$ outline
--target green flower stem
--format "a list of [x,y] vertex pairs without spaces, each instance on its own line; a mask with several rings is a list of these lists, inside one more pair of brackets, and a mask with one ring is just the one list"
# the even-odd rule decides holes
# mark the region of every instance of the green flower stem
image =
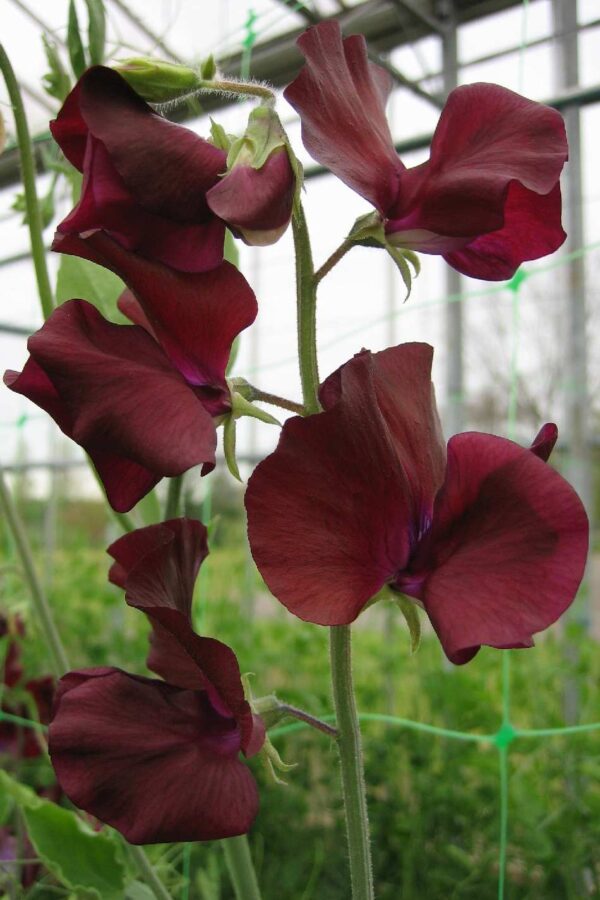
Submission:
[[234,888],[236,900],[262,900],[254,869],[246,834],[221,841],[228,869]]
[[169,478],[168,490],[164,514],[164,521],[178,517],[180,513],[180,508],[183,484],[183,474]]
[[3,472],[0,467],[0,507],[14,539],[16,547],[35,608],[43,629],[51,656],[54,673],[59,677],[69,669],[69,663],[44,592],[36,572],[32,553],[23,524],[20,518],[5,480]]
[[275,103],[276,98],[272,90],[260,83],[212,79],[199,82],[195,90],[202,92],[216,92],[228,95],[236,95],[243,98],[250,96],[257,97],[271,105]]
[[359,724],[353,690],[351,664],[351,630],[349,625],[330,627],[330,648],[332,675],[333,697],[339,734],[338,741],[345,808],[353,900],[373,900],[374,896],[368,820]]
[[248,385],[249,391],[249,400],[262,402],[270,404],[297,414],[302,416],[306,414],[303,404],[260,390],[252,385]]
[[353,242],[346,239],[342,243],[331,255],[317,271],[314,276],[315,285],[319,283],[349,251],[354,246]]
[[157,900],[172,900],[171,895],[160,880],[142,847],[134,845],[128,845],[128,848],[130,856],[138,868],[144,880],[153,893]]
[[305,411],[310,414],[320,411],[318,396],[319,381],[316,342],[316,284],[312,254],[306,220],[302,206],[298,203],[292,218],[292,223],[296,260],[297,320],[300,374]]
[[47,268],[43,236],[43,225],[37,196],[35,167],[32,146],[23,103],[17,80],[9,59],[1,43],[0,46],[0,69],[4,78],[13,111],[19,150],[32,255],[43,314],[45,319],[51,314],[54,308],[54,299]]
[[[368,821],[359,723],[354,698],[351,668],[351,626],[333,626],[330,630],[330,648],[333,695],[338,733],[338,744],[342,776],[342,788],[346,820],[353,900],[370,900],[374,897]],[[319,384],[316,339],[316,283],[308,232],[303,209],[299,206],[292,219],[296,256],[297,312],[300,371],[304,404],[307,414],[319,412],[318,388]]]

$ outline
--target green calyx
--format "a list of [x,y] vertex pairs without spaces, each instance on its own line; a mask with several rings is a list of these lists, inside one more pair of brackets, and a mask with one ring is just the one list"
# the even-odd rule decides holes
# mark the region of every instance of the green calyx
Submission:
[[260,105],[251,111],[246,130],[243,135],[236,140],[230,145],[227,161],[227,168],[229,172],[235,165],[245,165],[257,169],[261,169],[274,151],[287,148],[287,139],[279,118],[275,111],[270,106]]
[[409,298],[412,288],[412,280],[420,274],[420,262],[416,253],[410,249],[397,247],[389,243],[385,233],[383,220],[376,211],[359,217],[355,222],[346,239],[352,243],[367,247],[385,249],[397,267],[401,276],[407,292],[405,301]]
[[267,424],[273,424],[281,427],[281,423],[274,417],[267,412],[257,407],[248,400],[240,391],[247,393],[245,386],[250,387],[243,379],[232,379],[230,383],[231,399],[231,412],[223,418],[223,450],[226,463],[230,472],[235,479],[241,482],[242,480],[236,458],[236,420],[243,416],[255,418]]
[[141,57],[122,59],[114,68],[144,100],[153,103],[162,103],[177,99],[196,90],[199,85],[199,75],[195,70],[186,66],[165,61]]

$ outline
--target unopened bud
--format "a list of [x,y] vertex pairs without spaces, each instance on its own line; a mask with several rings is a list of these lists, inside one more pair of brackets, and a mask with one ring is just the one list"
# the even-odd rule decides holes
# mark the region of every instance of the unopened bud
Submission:
[[142,57],[124,59],[113,67],[131,86],[142,98],[151,103],[164,103],[190,93],[197,89],[199,82],[198,73],[193,69],[186,66]]

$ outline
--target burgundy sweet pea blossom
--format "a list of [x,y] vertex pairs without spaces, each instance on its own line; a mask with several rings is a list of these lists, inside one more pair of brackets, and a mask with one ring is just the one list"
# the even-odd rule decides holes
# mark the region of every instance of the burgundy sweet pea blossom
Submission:
[[390,75],[368,60],[364,38],[358,35],[342,40],[338,22],[324,22],[308,30],[297,41],[307,63],[283,94],[301,116],[303,142],[312,156],[373,205],[382,216],[388,241],[397,246],[442,256],[452,267],[469,276],[489,280],[509,279],[523,261],[538,258],[554,252],[565,239],[561,223],[560,173],[568,155],[564,124],[558,112],[497,85],[481,83],[459,87],[450,93],[433,137],[429,161],[407,170],[396,154],[385,115],[385,104],[392,86]]
[[133,507],[162,477],[177,475],[200,463],[204,473],[211,471],[215,462],[216,434],[214,418],[230,411],[230,394],[224,377],[233,339],[255,319],[257,308],[255,297],[244,277],[227,261],[207,273],[181,273],[127,251],[102,232],[95,232],[87,237],[57,236],[54,249],[82,256],[115,271],[134,293],[123,298],[122,309],[136,324],[132,326],[109,323],[89,302],[74,299],[60,306],[28,341],[30,357],[21,373],[7,371],[4,381],[11,389],[27,397],[51,415],[62,430],[88,452],[105,487],[110,504],[121,513]]
[[238,755],[252,756],[264,743],[264,727],[245,701],[238,663],[232,649],[217,640],[196,635],[190,621],[193,584],[201,562],[207,554],[205,527],[195,520],[176,519],[126,534],[108,549],[116,561],[111,570],[111,580],[125,588],[127,603],[146,613],[155,631],[148,666],[163,675],[164,681],[133,675],[111,667],[70,672],[61,679],[49,733],[49,752],[60,784],[72,802],[119,830],[132,843],[213,840],[247,832],[259,808],[255,780]]
[[[158,114],[112,69],[96,65],[84,73],[68,96],[56,119],[50,125],[53,136],[67,158],[83,175],[82,193],[78,204],[59,226],[59,232],[70,235],[101,229],[126,249],[184,272],[203,272],[218,266],[223,259],[225,228],[231,210],[235,226],[241,214],[246,228],[263,235],[263,243],[274,242],[281,232],[275,231],[270,239],[266,236],[281,225],[278,193],[287,190],[287,182],[275,164],[244,181],[235,176],[236,203],[227,200],[227,153],[188,129],[170,122]],[[214,207],[210,199],[213,191],[219,194]]]
[[425,609],[449,659],[458,665],[471,659],[482,645],[504,648],[533,646],[532,635],[553,623],[572,602],[584,571],[589,526],[582,504],[570,485],[545,462],[556,438],[556,426],[546,425],[529,451],[504,438],[478,433],[459,433],[444,446],[430,379],[432,347],[414,342],[373,354],[363,351],[325,380],[319,396],[325,412],[305,418],[293,417],[285,423],[277,449],[254,470],[246,495],[249,537],[254,559],[272,593],[298,617],[324,626],[351,623],[384,585],[409,596]]

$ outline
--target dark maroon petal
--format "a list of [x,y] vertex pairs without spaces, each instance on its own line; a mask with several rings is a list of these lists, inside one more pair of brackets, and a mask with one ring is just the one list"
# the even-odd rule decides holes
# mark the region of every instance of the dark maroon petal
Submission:
[[88,129],[80,111],[81,79],[74,87],[66,99],[56,119],[49,123],[50,130],[54,139],[60,147],[66,157],[77,170],[83,171],[84,162],[88,133]]
[[482,645],[504,648],[531,646],[533,634],[551,625],[571,604],[583,575],[588,547],[588,524],[584,509],[574,490],[560,475],[531,452],[507,440],[487,434],[465,433],[453,437],[448,444],[448,471],[445,485],[436,501],[433,531],[420,563],[429,570],[421,597],[449,660],[459,664],[468,661]]
[[184,271],[205,271],[219,265],[223,258],[224,223],[212,216],[201,222],[179,222],[159,215],[140,204],[126,186],[113,164],[104,145],[90,136],[87,142],[84,166],[84,176],[80,201],[58,227],[60,234],[78,234],[101,229],[105,231],[125,249],[137,252],[146,257]]
[[504,210],[505,224],[500,230],[480,236],[463,248],[443,255],[447,262],[463,274],[486,280],[502,280],[511,278],[522,262],[551,254],[561,246],[566,236],[561,225],[561,192],[558,184],[546,195],[540,196],[515,183],[510,186]]
[[[339,373],[339,399],[328,411],[305,418],[295,417],[285,423],[277,449],[257,467],[248,484],[246,500],[250,544],[255,561],[270,590],[291,612],[306,620],[325,625],[353,622],[370,598],[407,563],[412,542],[417,539],[418,527],[411,514],[414,506],[413,489],[404,470],[390,428],[379,407],[379,392],[387,403],[384,378],[394,366],[386,360],[381,366],[366,352],[343,366]],[[429,388],[429,377],[425,367],[422,374]],[[402,385],[398,386],[397,398],[401,397]],[[391,410],[386,410],[393,426]]]
[[[128,533],[108,547],[108,552],[115,560],[108,578],[126,591],[126,600],[132,606],[146,611],[150,608],[160,606],[178,610],[190,623],[194,585],[200,565],[208,553],[205,528],[200,522],[189,519],[175,519]],[[206,679],[196,663],[172,634],[150,617],[153,624],[152,646],[147,663],[149,668],[177,686],[193,689],[206,686]]]
[[178,474],[202,462],[214,465],[216,435],[212,418],[152,338],[140,327],[107,323],[93,305],[75,299],[60,306],[28,343],[32,359],[21,373],[7,373],[4,380],[11,389],[28,397],[50,413],[64,432],[90,453],[104,482],[110,501],[114,508],[124,511],[123,496],[130,494],[130,486],[122,483],[122,476],[129,474],[134,477],[136,494],[143,487],[138,499],[162,476]]
[[[409,234],[408,245],[429,252],[453,253],[461,248],[447,244],[434,248],[431,235],[468,239],[472,242],[481,235],[517,227],[521,232],[509,258],[530,259],[551,252],[561,243],[559,176],[567,156],[567,145],[563,120],[558,112],[496,85],[474,84],[457,88],[449,96],[434,135],[429,162],[403,173],[396,202],[388,211],[389,223],[385,226],[393,242],[403,245],[403,231]],[[544,236],[526,230],[535,224],[544,230]],[[521,252],[516,246],[519,241],[525,241]],[[452,257],[450,263],[463,271]],[[477,276],[491,278],[490,274]]]
[[[113,164],[128,188],[144,208],[180,222],[198,221],[209,215],[204,195],[226,169],[226,153],[182,126],[175,125],[158,115],[137,94],[117,72],[105,67],[94,67],[86,71],[69,97],[57,119],[58,124],[65,113],[69,122],[83,120],[90,134],[104,145]],[[52,133],[60,144],[55,122]]]
[[558,439],[558,431],[557,426],[553,423],[546,423],[540,430],[534,439],[529,449],[537,456],[547,462]]
[[189,274],[141,258],[124,250],[107,236],[99,232],[86,237],[56,235],[53,249],[86,258],[110,269],[122,278],[135,295],[152,327],[158,340],[173,363],[191,385],[213,389],[223,405],[222,412],[229,408],[229,392],[225,380],[225,372],[233,341],[240,332],[254,321],[257,313],[256,299],[246,280],[234,266],[226,262],[209,272]]
[[[402,344],[371,355],[373,379],[377,404],[386,424],[400,463],[411,486],[412,504],[411,516],[421,532],[429,526],[435,497],[444,480],[446,460],[446,448],[436,406],[431,376],[433,349],[430,345],[415,342]],[[332,402],[340,389],[340,369],[324,382],[319,395],[324,408],[331,408]]]
[[291,216],[295,185],[295,179],[286,149],[282,148],[273,153],[259,170],[247,165],[237,165],[218,183],[207,194],[208,203],[212,211],[243,237],[247,244],[263,246],[274,243],[288,226]]
[[342,41],[338,22],[328,21],[309,29],[296,42],[307,60],[298,77],[285,89],[284,96],[301,117],[303,142],[310,154],[354,190],[384,213],[396,198],[399,177],[404,168],[396,154],[385,115],[385,106],[392,84],[389,74],[368,60],[364,37],[356,35]]
[[98,669],[70,673],[61,680],[54,716],[49,733],[49,750],[56,774],[66,794],[78,806],[119,830],[132,844],[210,840],[246,833],[259,809],[255,781],[246,766],[239,761],[240,733],[234,721],[216,712],[205,692],[186,691],[155,680],[132,676],[115,669]]
[[158,340],[150,323],[139,302],[131,290],[126,288],[121,294],[117,301],[117,306],[121,313],[129,319],[134,324],[138,325],[143,328],[156,340]]

